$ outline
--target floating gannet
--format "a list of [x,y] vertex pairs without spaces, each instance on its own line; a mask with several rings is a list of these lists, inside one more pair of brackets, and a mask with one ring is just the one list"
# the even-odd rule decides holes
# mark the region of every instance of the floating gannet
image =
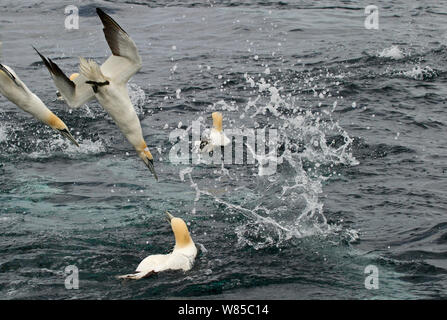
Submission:
[[80,74],[68,78],[52,60],[45,57],[36,50],[48,69],[61,96],[71,108],[77,108],[95,98],[108,113],[128,140],[134,147],[138,155],[158,180],[153,163],[153,157],[144,140],[140,122],[128,94],[127,85],[128,80],[142,68],[141,58],[134,42],[124,30],[109,16],[97,7],[96,11],[104,26],[103,31],[112,54],[100,67],[92,60],[80,59]]
[[0,64],[0,92],[9,100],[18,106],[18,107],[34,116],[37,119],[46,124],[68,139],[77,146],[79,147],[79,145],[71,134],[68,128],[63,121],[47,108],[40,98],[30,91],[27,86],[23,83],[12,69],[5,65]]
[[199,148],[199,152],[206,153],[213,151],[217,147],[227,146],[231,142],[229,138],[223,133],[222,126],[222,114],[219,112],[213,112],[212,115],[213,123],[213,127],[208,137],[202,138],[201,142],[196,142]]
[[175,238],[175,246],[172,252],[164,255],[160,254],[155,255],[151,255],[142,260],[136,269],[136,273],[119,276],[116,278],[123,279],[139,279],[150,276],[151,274],[169,270],[180,270],[187,271],[192,268],[197,253],[197,249],[193,241],[190,236],[186,223],[180,218],[173,217],[168,211],[166,213],[167,218],[171,225]]

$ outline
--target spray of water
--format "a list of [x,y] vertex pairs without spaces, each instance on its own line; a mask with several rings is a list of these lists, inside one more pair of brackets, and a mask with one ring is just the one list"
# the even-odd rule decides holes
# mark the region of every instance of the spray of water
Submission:
[[5,117],[9,123],[15,124],[10,126],[0,124],[0,142],[2,145],[2,150],[0,158],[10,161],[14,161],[21,158],[16,155],[20,154],[23,157],[33,159],[45,159],[53,157],[56,155],[71,158],[81,158],[86,155],[99,154],[106,151],[106,142],[101,139],[93,140],[89,138],[82,138],[80,132],[72,131],[80,146],[79,148],[74,145],[58,133],[51,129],[32,119],[27,119],[27,123],[17,123],[12,119]]
[[[188,167],[180,171],[181,180],[187,182],[195,191],[193,215],[200,199],[208,196],[223,209],[222,214],[232,217],[240,217],[242,222],[235,229],[239,244],[257,249],[273,246],[280,246],[289,239],[317,235],[323,235],[344,232],[350,240],[354,240],[359,236],[355,230],[344,230],[340,225],[328,223],[320,196],[323,191],[323,183],[339,174],[336,169],[359,164],[351,152],[352,139],[333,117],[337,102],[326,108],[315,111],[301,107],[298,98],[282,94],[282,88],[262,78],[258,80],[245,74],[245,82],[257,92],[257,96],[249,98],[245,106],[221,100],[210,106],[206,112],[223,111],[229,116],[234,112],[239,119],[226,121],[229,126],[244,127],[265,127],[278,129],[279,141],[278,146],[267,154],[259,155],[246,144],[247,149],[257,160],[255,167],[247,165],[214,168],[210,176],[212,183],[207,179],[194,179],[194,173],[200,175],[199,171],[203,169],[200,165]],[[271,175],[261,175],[263,163],[274,159],[278,165],[276,174]],[[215,191],[219,184],[225,187],[221,193]],[[201,121],[207,117],[199,117]]]
[[129,82],[127,85],[128,92],[129,96],[137,114],[140,115],[144,113],[144,109],[143,108],[145,103],[146,97],[144,90],[140,87],[134,83]]

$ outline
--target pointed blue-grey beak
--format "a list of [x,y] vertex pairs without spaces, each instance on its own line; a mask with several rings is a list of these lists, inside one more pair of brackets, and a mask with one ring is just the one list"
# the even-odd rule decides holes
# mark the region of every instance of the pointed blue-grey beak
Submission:
[[170,223],[171,223],[171,221],[174,217],[175,216],[171,215],[167,210],[165,213],[167,221]]

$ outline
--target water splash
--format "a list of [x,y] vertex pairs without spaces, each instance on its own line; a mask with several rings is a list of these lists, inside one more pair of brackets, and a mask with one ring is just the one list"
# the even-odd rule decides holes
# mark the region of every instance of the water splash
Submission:
[[146,100],[146,96],[144,90],[139,86],[133,83],[128,83],[127,86],[129,96],[137,114],[140,115],[144,113],[144,105]]
[[[79,141],[79,148],[75,146],[61,137],[53,140],[50,144],[46,144],[46,147],[40,148],[39,150],[29,153],[28,156],[33,159],[43,159],[52,157],[56,154],[61,153],[65,156],[75,159],[85,155],[100,154],[106,151],[106,147],[105,143],[101,140],[93,141],[89,139],[84,139]],[[38,143],[41,141],[37,141]]]
[[[229,217],[240,217],[243,222],[235,228],[239,244],[257,249],[273,246],[280,246],[289,239],[318,235],[342,233],[351,241],[356,240],[359,234],[354,230],[345,230],[340,225],[328,223],[320,196],[323,192],[323,182],[341,174],[336,171],[345,166],[351,166],[359,164],[351,153],[352,139],[333,117],[333,113],[337,106],[337,101],[323,108],[320,103],[317,109],[300,107],[300,102],[297,97],[283,94],[283,88],[263,78],[257,79],[245,74],[245,80],[254,91],[256,97],[250,97],[245,105],[238,104],[233,101],[228,102],[221,100],[208,107],[207,113],[214,111],[225,111],[227,117],[224,126],[243,128],[258,127],[274,128],[278,130],[279,142],[275,150],[269,149],[269,153],[262,158],[276,157],[278,169],[274,175],[261,176],[256,168],[262,166],[262,161],[258,161],[255,166],[235,165],[225,168],[223,164],[220,170],[213,168],[206,173],[210,179],[194,180],[194,167],[188,167],[180,171],[181,180],[189,183],[196,193],[192,213],[195,213],[199,198],[208,197],[223,208],[223,214]],[[246,143],[247,152],[252,152],[256,159],[260,160]],[[322,99],[332,97],[326,89]],[[239,119],[231,119],[231,114],[237,114]],[[215,192],[219,185],[223,187],[221,192]],[[208,170],[198,165],[197,170]],[[242,186],[237,181],[244,180]]]
[[423,67],[425,68],[421,68],[421,66],[417,65],[411,70],[402,72],[402,74],[406,77],[411,78],[417,80],[423,80],[430,79],[437,76],[437,72],[430,67],[428,66]]
[[404,59],[405,55],[399,47],[395,45],[392,46],[384,49],[379,53],[378,52],[378,57],[383,58],[388,58],[396,60]]

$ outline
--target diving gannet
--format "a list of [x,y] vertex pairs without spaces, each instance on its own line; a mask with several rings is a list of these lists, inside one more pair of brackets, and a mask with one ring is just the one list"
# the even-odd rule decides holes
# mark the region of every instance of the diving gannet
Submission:
[[39,120],[58,132],[79,147],[79,145],[70,132],[68,128],[63,121],[47,108],[40,98],[30,91],[27,86],[23,83],[12,69],[5,65],[0,64],[0,92],[9,100],[23,110],[29,113]]
[[119,276],[116,278],[123,279],[139,279],[150,276],[152,274],[168,270],[180,270],[187,271],[191,269],[197,254],[197,249],[189,233],[186,223],[180,218],[174,217],[168,211],[166,214],[167,218],[171,225],[175,238],[175,246],[173,250],[170,254],[164,254],[151,255],[142,260],[136,269],[136,273]]
[[222,126],[222,114],[219,112],[213,112],[212,115],[213,123],[213,127],[208,137],[202,139],[199,143],[199,151],[203,153],[208,153],[212,151],[218,147],[227,146],[231,142],[229,138],[223,133]]
[[69,79],[54,62],[41,54],[36,50],[48,69],[61,96],[71,108],[77,108],[89,101],[96,98],[100,104],[108,113],[128,140],[133,146],[140,157],[158,181],[158,178],[154,168],[153,157],[144,139],[140,122],[128,94],[127,83],[132,76],[141,69],[142,63],[135,43],[123,29],[109,16],[97,7],[96,11],[104,26],[103,31],[107,42],[112,52],[111,56],[100,67],[92,60],[80,59],[80,74]]

